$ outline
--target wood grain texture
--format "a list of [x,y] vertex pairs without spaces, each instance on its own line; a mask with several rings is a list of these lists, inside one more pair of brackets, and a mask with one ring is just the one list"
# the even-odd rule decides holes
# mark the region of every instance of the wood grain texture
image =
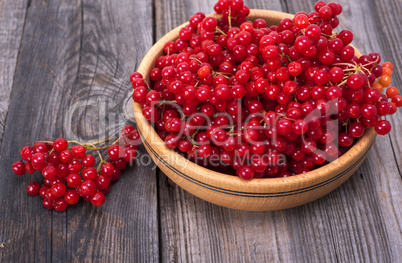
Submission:
[[[274,212],[256,213],[244,212],[222,208],[203,201],[187,193],[175,185],[161,173],[159,182],[160,196],[162,240],[162,262],[197,262],[201,261],[238,262],[270,262],[274,261],[289,262],[394,262],[400,258],[401,238],[401,204],[402,198],[400,192],[401,182],[396,161],[400,162],[400,146],[395,152],[395,159],[388,138],[378,138],[367,160],[351,179],[338,189],[325,197],[302,207]],[[379,41],[387,42],[385,36],[379,35],[372,44],[372,37],[367,41],[367,29],[357,26],[367,22],[375,24],[374,16],[382,22],[387,18],[376,15],[375,9],[363,2],[353,3],[353,8],[349,6],[347,2],[343,1],[345,13],[341,20],[341,27],[358,31],[354,38],[366,41],[354,42],[356,46],[366,52],[376,50],[383,54],[385,49],[374,42]],[[199,9],[193,10],[190,5],[184,13],[181,9],[177,11],[171,9],[178,6],[182,8],[183,3],[179,1],[163,1],[159,7],[166,11],[157,23],[163,25],[163,32],[157,33],[159,37],[182,22]],[[300,10],[313,10],[314,2],[284,1],[270,3],[258,1],[246,1],[251,8],[263,8],[294,13]],[[401,53],[396,41],[394,49],[388,57],[398,57]],[[172,14],[168,14],[167,6],[184,20],[178,21],[176,16],[171,20]],[[358,6],[365,6],[359,13],[355,12]],[[402,122],[396,114],[396,126]],[[400,130],[396,128],[392,134],[400,134]],[[360,43],[373,45],[370,49]],[[394,3],[387,3],[389,8],[394,7]],[[365,12],[369,12],[371,16],[366,16]],[[200,9],[207,13],[212,11]],[[348,13],[352,8],[354,13]]]
[[0,72],[0,142],[1,142],[4,130],[7,113],[10,100],[10,96],[15,73],[15,69],[17,64],[20,44],[26,16],[26,12],[28,4],[28,0],[8,0],[0,2],[0,51],[1,49],[0,63],[1,67]]
[[[47,4],[43,1],[32,1],[28,9],[21,44],[20,58],[17,66],[3,140],[0,150],[2,154],[1,171],[1,179],[9,183],[0,185],[1,242],[4,246],[0,251],[0,258],[5,262],[22,262],[49,261],[58,258],[58,253],[64,257],[66,249],[63,240],[66,223],[66,215],[53,213],[43,209],[40,198],[32,198],[27,195],[25,189],[30,180],[29,176],[19,177],[15,176],[10,169],[10,165],[19,158],[19,149],[23,147],[26,142],[32,142],[41,138],[56,138],[62,135],[62,120],[56,116],[63,114],[67,106],[67,99],[64,87],[71,87],[78,68],[70,66],[78,63],[78,54],[75,50],[75,46],[79,43],[79,35],[75,34],[79,27],[80,3],[76,1],[65,2],[61,1],[53,1]],[[37,173],[34,177],[39,179],[41,175]]]
[[[334,229],[337,234],[333,237],[340,240],[339,236],[346,237],[353,233],[350,243],[343,242],[344,253],[340,253],[340,259],[351,260],[347,255],[352,255],[359,260],[368,261],[395,261],[402,256],[401,250],[402,202],[402,195],[400,191],[402,185],[400,167],[402,159],[402,150],[400,142],[402,117],[401,111],[388,118],[393,126],[391,134],[386,136],[378,136],[372,150],[369,154],[366,161],[355,174],[361,176],[353,176],[340,190],[341,196],[355,197],[350,200],[358,200],[358,211],[353,205],[348,212],[363,223],[358,230],[350,233],[351,229],[344,230],[338,227]],[[389,17],[396,17],[402,6],[399,1],[388,1],[380,5],[375,1],[370,1],[367,5],[367,1],[340,1],[344,9],[343,14],[340,18],[340,30],[352,27],[354,34],[353,44],[365,54],[375,51],[382,55],[382,61],[390,61],[394,64],[393,85],[400,88],[402,83],[400,77],[402,64],[398,58],[402,53],[397,36],[398,32],[397,19],[389,19]],[[307,4],[299,1],[287,1],[290,11],[311,9],[316,1],[311,1]],[[354,241],[363,239],[367,242],[358,243]],[[331,224],[335,227],[340,224]],[[371,200],[368,204],[365,200]],[[381,240],[378,244],[375,240]]]
[[[125,104],[132,88],[129,82],[129,74],[136,68],[136,64],[152,44],[152,4],[148,1],[120,1],[118,6],[114,1],[32,1],[29,7],[21,47],[21,53],[15,79],[1,152],[3,156],[1,164],[1,179],[9,183],[0,185],[0,212],[1,218],[0,231],[0,262],[81,262],[85,261],[108,262],[158,262],[158,233],[156,201],[156,182],[152,166],[137,166],[125,172],[125,178],[113,185],[105,205],[99,208],[86,204],[80,204],[63,213],[46,211],[42,206],[40,197],[30,198],[24,190],[31,178],[14,176],[10,168],[12,163],[18,159],[18,150],[27,142],[39,139],[54,139],[63,135],[70,139],[76,137],[91,140],[103,135],[100,131],[115,135],[129,116],[124,116]],[[78,103],[82,105],[74,113],[71,123],[64,122],[68,112]],[[41,179],[41,174],[34,174],[34,178]]]
[[[72,120],[72,131],[83,140],[88,139],[95,140],[110,136],[115,136],[121,129],[129,117],[124,115],[124,107],[132,91],[129,75],[137,68],[137,64],[152,45],[152,4],[148,1],[119,1],[118,5],[112,1],[84,1],[82,8],[83,18],[81,30],[81,40],[79,69],[75,84],[72,90],[70,105],[75,105],[87,99],[92,103],[82,107]],[[157,262],[159,257],[158,242],[156,179],[152,166],[137,165],[133,168],[128,169],[123,173],[124,177],[112,186],[105,205],[97,208],[87,204],[74,207],[67,212],[68,224],[67,238],[69,255],[66,259],[78,262],[86,261],[105,262]],[[139,157],[143,156],[145,150],[141,147]]]
[[[399,90],[399,93],[402,93],[402,62],[399,58],[401,57],[402,51],[400,36],[400,29],[402,10],[402,1],[389,1],[389,0],[381,4],[373,0],[372,8],[377,11],[373,14],[376,20],[381,21],[381,23],[375,23],[375,39],[373,47],[374,48],[380,47],[382,51],[383,61],[392,61],[394,68],[392,80],[392,86],[396,86]],[[391,123],[393,128],[389,136],[389,138],[394,157],[398,165],[398,172],[402,179],[402,142],[401,144],[400,139],[402,128],[402,113],[399,111],[388,119]],[[365,9],[369,12],[372,12],[372,9]],[[365,21],[369,22],[367,18],[365,16]],[[367,47],[368,50],[371,47]]]
[[[161,172],[159,185],[160,193],[160,214],[162,246],[162,262],[270,262],[281,261],[288,262],[291,258],[289,235],[286,229],[280,226],[284,219],[282,212],[260,213],[244,212],[223,208],[206,202],[193,196],[175,185]],[[213,12],[208,3],[202,5],[200,10],[196,3],[189,5],[185,12],[180,10],[172,12],[179,13],[180,21],[177,23],[177,17],[171,21],[168,10],[183,3],[182,1],[158,1],[156,6],[157,22],[157,39],[172,29],[185,21],[198,10],[207,14]],[[248,1],[249,8],[260,8],[284,11],[281,7],[280,1]],[[163,30],[159,32],[159,24]],[[276,228],[275,221],[280,225]]]

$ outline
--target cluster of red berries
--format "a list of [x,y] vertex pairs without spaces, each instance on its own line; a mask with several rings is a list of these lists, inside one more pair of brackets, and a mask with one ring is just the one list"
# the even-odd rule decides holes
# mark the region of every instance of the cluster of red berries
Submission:
[[[133,162],[136,156],[140,139],[139,133],[132,125],[127,125],[122,129],[122,133],[119,139],[109,146],[99,147],[95,146],[105,141],[81,144],[77,142],[69,142],[63,138],[59,138],[54,141],[39,141],[34,143],[32,147],[28,146],[23,147],[20,152],[22,160],[16,162],[11,166],[14,173],[18,175],[23,175],[27,172],[32,175],[36,170],[40,170],[44,178],[43,184],[36,181],[31,181],[26,189],[29,195],[34,196],[39,194],[43,199],[43,205],[50,210],[63,211],[70,205],[74,205],[79,201],[81,197],[95,206],[100,206],[104,204],[105,200],[105,196],[109,191],[111,182],[120,178],[122,169]],[[86,150],[96,151],[101,159],[97,169],[95,167],[97,161],[94,155],[88,154]],[[107,149],[108,153],[108,157],[104,160],[99,150]],[[69,143],[77,145],[69,147]]]
[[164,54],[157,59],[155,67],[149,72],[150,86],[139,72],[134,72],[130,77],[133,88],[133,100],[141,105],[145,118],[151,122],[166,145],[193,160],[200,159],[210,164],[213,158],[221,160],[219,166],[234,168],[238,176],[244,179],[267,177],[284,177],[307,172],[336,159],[353,144],[356,139],[362,136],[367,128],[374,127],[378,134],[384,135],[390,132],[391,126],[384,116],[394,114],[402,104],[402,98],[395,87],[389,87],[383,95],[383,89],[391,84],[392,64],[388,62],[381,64],[380,54],[374,53],[357,57],[352,46],[353,34],[348,30],[343,30],[339,33],[332,32],[339,24],[338,16],[342,11],[341,4],[318,1],[315,5],[315,11],[310,13],[298,12],[293,19],[285,18],[277,25],[268,26],[265,20],[246,21],[246,17],[250,10],[241,0],[219,0],[214,9],[223,18],[208,17],[199,12],[190,18],[189,23],[180,30],[179,37],[175,42],[169,41],[164,46]]

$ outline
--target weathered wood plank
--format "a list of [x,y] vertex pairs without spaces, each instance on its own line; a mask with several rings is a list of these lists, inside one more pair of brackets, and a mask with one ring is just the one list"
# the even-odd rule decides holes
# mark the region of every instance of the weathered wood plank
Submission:
[[[371,8],[378,12],[374,13],[373,21],[380,21],[383,23],[374,23],[373,26],[376,30],[374,30],[376,43],[382,49],[383,61],[391,61],[394,65],[394,69],[392,79],[392,86],[396,86],[399,90],[400,94],[402,93],[402,63],[400,59],[402,52],[400,30],[399,31],[402,11],[402,1],[386,1],[381,4],[376,1],[371,1]],[[391,141],[392,151],[394,152],[396,163],[397,161],[399,174],[402,178],[402,144],[400,139],[402,128],[402,114],[400,110],[390,118],[386,118],[392,123],[392,130],[389,136]],[[371,35],[372,30],[368,26],[367,32]]]
[[[378,136],[373,148],[364,164],[349,181],[338,192],[344,196],[348,196],[352,200],[357,201],[359,210],[355,206],[347,207],[346,202],[341,202],[348,211],[344,211],[351,215],[350,221],[353,217],[361,219],[364,224],[358,225],[357,231],[346,230],[337,224],[331,224],[335,238],[343,242],[336,245],[343,244],[338,249],[341,253],[339,260],[351,260],[348,255],[354,255],[354,257],[364,261],[394,261],[402,256],[400,250],[402,246],[401,238],[402,210],[401,212],[402,197],[400,190],[402,186],[400,167],[402,156],[401,144],[398,139],[401,134],[402,116],[399,112],[387,119],[391,121],[393,128],[390,136]],[[382,61],[390,61],[394,63],[393,85],[400,87],[402,83],[400,77],[402,63],[395,58],[400,57],[402,53],[399,43],[401,39],[397,30],[397,19],[388,19],[392,17],[398,17],[398,10],[401,10],[401,3],[395,1],[379,4],[374,1],[339,1],[343,7],[343,13],[340,17],[340,30],[348,28],[354,29],[354,45],[365,54],[375,51],[382,55]],[[313,8],[314,2],[286,1],[291,11],[304,10]],[[358,192],[351,196],[350,190]],[[352,234],[352,239],[345,239]],[[366,242],[355,242],[362,239]]]
[[1,49],[0,63],[2,66],[0,70],[0,143],[2,139],[10,98],[15,71],[17,63],[22,34],[24,27],[26,12],[28,4],[28,0],[18,0],[16,1],[10,0],[0,2],[0,51]]
[[[33,1],[29,9],[22,45],[20,62],[17,69],[3,143],[0,148],[3,158],[0,167],[5,172],[1,175],[7,183],[0,186],[1,242],[0,255],[1,261],[16,262],[36,261],[77,262],[88,261],[153,262],[158,261],[158,240],[156,182],[151,166],[140,166],[127,170],[124,177],[112,187],[105,205],[99,208],[86,204],[79,204],[63,213],[49,212],[42,208],[40,197],[32,198],[27,196],[25,188],[30,179],[13,175],[10,169],[12,162],[18,159],[18,150],[28,141],[47,138],[52,139],[62,136],[92,140],[102,135],[98,131],[107,130],[106,134],[114,134],[124,123],[125,102],[131,91],[128,78],[152,43],[152,4],[148,1],[136,2],[120,1],[118,6],[112,1],[91,1]],[[93,101],[92,106],[83,104],[75,113],[71,123],[65,122],[66,114],[73,107],[86,100]],[[35,178],[40,179],[40,175],[36,173]],[[140,156],[146,151],[141,149]]]
[[[256,213],[231,210],[213,205],[203,201],[191,195],[174,185],[160,172],[159,190],[160,213],[162,247],[161,245],[162,262],[272,262],[289,260],[290,252],[284,245],[286,241],[286,229],[275,226],[275,222],[283,222],[283,215],[279,213]],[[199,10],[207,14],[213,13],[212,5],[217,1],[156,1],[156,26],[157,38],[161,37],[173,28],[183,23],[193,14]],[[248,1],[249,8],[270,8],[281,12],[282,8],[280,1]],[[282,234],[282,238],[276,238]]]
[[[79,42],[79,36],[76,32],[79,27],[80,5],[79,1],[53,1],[49,3],[42,1],[32,1],[28,10],[24,31],[21,43],[20,59],[17,66],[3,140],[0,150],[2,155],[1,170],[1,179],[8,183],[1,184],[0,196],[1,204],[0,210],[1,218],[1,240],[5,247],[0,249],[0,258],[5,262],[18,262],[51,261],[54,256],[54,251],[63,251],[67,248],[59,242],[57,234],[53,237],[52,232],[59,233],[64,231],[65,227],[66,215],[54,215],[42,207],[40,197],[33,198],[28,196],[25,190],[26,186],[30,180],[28,176],[18,177],[13,174],[10,168],[12,163],[19,158],[19,150],[25,143],[47,138],[52,139],[62,135],[62,118],[56,118],[67,109],[68,98],[65,94],[67,88],[71,89],[77,69],[78,56],[78,52],[75,48]],[[33,177],[38,179],[42,176],[37,172]]]
[[[120,131],[127,117],[123,115],[126,100],[131,97],[132,88],[129,79],[130,73],[135,70],[144,55],[152,45],[152,4],[148,1],[140,1],[134,2],[126,0],[118,3],[114,1],[84,1],[83,6],[82,38],[80,56],[79,70],[75,86],[72,91],[70,106],[88,99],[96,104],[84,106],[73,120],[72,132],[83,139],[96,139],[103,136],[101,132],[106,131],[107,135],[115,135],[116,130]],[[123,178],[113,185],[107,197],[107,202],[103,207],[97,208],[87,204],[68,210],[68,229],[67,238],[69,255],[67,259],[79,262],[91,260],[96,261],[143,262],[157,262],[159,257],[158,238],[156,184],[155,172],[151,166],[140,165],[124,171]],[[145,150],[141,147],[139,156],[144,155]]]
[[[308,205],[283,211],[260,213],[246,212],[231,210],[213,205],[196,198],[174,185],[161,172],[159,181],[162,237],[162,260],[177,262],[199,261],[224,262],[270,262],[274,261],[289,262],[391,262],[401,258],[400,250],[401,244],[401,195],[399,190],[402,186],[389,139],[379,137],[369,155],[368,159],[353,177],[337,190],[325,197]],[[376,9],[364,3],[354,3],[353,14],[349,13],[352,8],[346,1],[342,1],[345,12],[341,20],[341,27],[353,28],[355,39],[360,39],[363,45],[355,44],[364,51],[378,50],[385,58],[401,56],[400,47],[392,39],[391,50],[385,51],[386,35],[370,35],[370,41],[362,41],[368,39],[364,34],[368,29],[359,26],[366,22],[369,29],[375,23],[384,23],[389,20],[376,14]],[[204,2],[201,9],[194,3],[188,6],[180,1],[163,1],[156,4],[158,38],[171,29],[183,22],[196,11],[211,13],[210,2]],[[294,13],[301,10],[313,10],[314,1],[304,2],[290,0],[271,3],[264,1],[245,1],[252,8],[264,8]],[[387,8],[394,8],[390,16],[396,16],[395,3],[388,3]],[[394,127],[401,123],[397,114],[391,119],[397,119]],[[394,147],[398,159],[400,147]],[[395,128],[392,136],[396,136],[399,130]],[[400,36],[396,35],[395,39],[400,41]],[[378,41],[385,41],[382,46]]]

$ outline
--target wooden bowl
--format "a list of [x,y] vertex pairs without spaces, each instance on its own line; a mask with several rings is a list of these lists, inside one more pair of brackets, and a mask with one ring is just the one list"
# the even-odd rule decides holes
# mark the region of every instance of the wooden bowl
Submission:
[[[265,211],[285,209],[305,204],[324,196],[338,187],[352,175],[364,161],[373,143],[376,136],[374,129],[367,130],[362,138],[349,150],[337,160],[322,167],[306,173],[284,178],[275,178],[255,179],[248,181],[243,180],[237,177],[216,172],[195,164],[166,147],[163,142],[142,114],[141,106],[134,102],[134,111],[138,129],[142,137],[145,147],[152,158],[162,171],[174,182],[185,190],[194,195],[209,202],[225,207],[242,210],[257,211]],[[145,79],[149,81],[149,72],[154,67],[157,57],[162,55],[164,42],[178,39],[180,29],[188,23],[186,23],[171,31],[159,40],[146,55],[139,67],[138,72],[142,73]],[[258,18],[264,18],[268,25],[277,24],[284,18],[293,18],[293,15],[280,12],[260,10],[251,10],[249,19],[254,20]],[[212,15],[218,19],[218,15]]]

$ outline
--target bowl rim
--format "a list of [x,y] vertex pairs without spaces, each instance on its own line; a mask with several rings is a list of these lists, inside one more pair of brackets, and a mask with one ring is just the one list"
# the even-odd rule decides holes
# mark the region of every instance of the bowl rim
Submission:
[[[354,145],[335,161],[303,174],[298,174],[289,177],[275,178],[255,178],[247,181],[235,176],[214,171],[199,165],[191,161],[165,146],[163,142],[149,122],[145,118],[142,114],[142,110],[139,104],[133,101],[133,105],[135,117],[138,129],[145,144],[152,149],[152,141],[148,141],[144,136],[143,129],[146,129],[159,144],[153,148],[153,154],[163,151],[169,153],[169,160],[178,160],[187,164],[187,169],[192,170],[193,168],[200,169],[204,172],[199,176],[209,180],[210,185],[225,185],[225,189],[241,189],[245,186],[249,189],[259,191],[277,185],[291,189],[301,185],[307,186],[313,183],[327,179],[330,173],[335,173],[329,178],[336,177],[337,171],[342,171],[345,166],[353,160],[358,160],[352,163],[359,163],[367,154],[374,141],[376,134],[373,128],[367,129],[364,134]],[[147,53],[140,64],[138,70],[144,77],[147,81],[149,78],[149,72],[145,69],[149,68],[149,61],[154,61],[162,52],[161,46],[168,41],[177,38],[180,29],[188,24],[188,21],[170,31],[158,40]],[[264,15],[268,15],[278,18],[293,18],[294,15],[287,13],[269,10],[251,9],[249,17]],[[362,54],[354,47],[357,57]],[[218,18],[222,15],[213,14],[209,15]],[[176,167],[172,163],[171,167]],[[198,178],[203,182],[203,178]]]

